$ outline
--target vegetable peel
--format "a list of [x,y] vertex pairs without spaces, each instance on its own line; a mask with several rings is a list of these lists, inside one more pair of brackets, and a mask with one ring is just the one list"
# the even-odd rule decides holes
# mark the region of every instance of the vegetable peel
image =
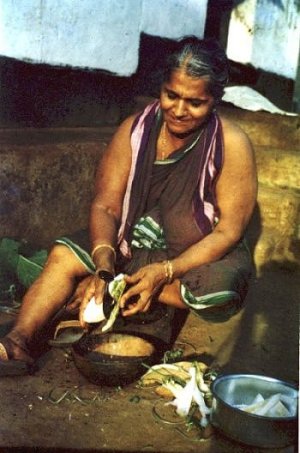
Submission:
[[118,274],[114,279],[114,280],[110,282],[108,286],[108,290],[111,296],[115,301],[116,302],[114,307],[109,317],[109,318],[105,324],[102,328],[102,332],[106,332],[107,331],[113,326],[114,322],[115,322],[120,310],[120,306],[119,303],[126,286],[126,283],[124,279],[124,274]]
[[168,382],[163,385],[173,392],[175,399],[169,403],[166,403],[176,406],[176,411],[178,415],[183,417],[187,417],[190,411],[192,403],[194,402],[198,405],[201,416],[200,424],[202,427],[206,427],[208,423],[207,415],[210,413],[210,409],[206,406],[203,395],[199,388],[197,384],[198,379],[197,379],[199,372],[197,374],[197,370],[195,366],[194,366],[189,369],[190,379],[184,387]]

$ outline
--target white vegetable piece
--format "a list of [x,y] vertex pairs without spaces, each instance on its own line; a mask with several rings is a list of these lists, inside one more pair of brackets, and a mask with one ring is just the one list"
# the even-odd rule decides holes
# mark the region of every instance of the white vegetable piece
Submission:
[[96,323],[100,322],[105,319],[105,317],[103,311],[103,304],[96,304],[95,298],[93,296],[85,308],[85,310],[83,316],[83,320],[88,323]]
[[187,416],[190,410],[191,404],[193,399],[193,395],[196,384],[196,377],[195,368],[191,368],[190,372],[191,378],[187,384],[180,390],[177,389],[174,400],[170,404],[174,405],[177,407],[176,411],[179,415],[183,417]]
[[255,411],[256,414],[258,415],[267,416],[268,414],[272,409],[280,400],[280,394],[277,394],[273,395],[269,398],[265,400],[265,401],[260,408]]
[[[93,296],[87,305],[83,315],[83,320],[88,323],[98,323],[106,319],[103,310],[103,304],[96,304],[95,298]],[[126,285],[124,281],[124,274],[119,274],[114,280],[109,283],[108,288],[110,295],[118,302],[123,292]],[[117,302],[110,316],[110,317],[105,325],[102,329],[102,331],[108,330],[113,324],[116,318],[119,311],[119,306]]]
[[257,394],[257,395],[250,405],[244,404],[235,405],[235,407],[241,410],[244,410],[248,412],[254,412],[256,408],[261,406],[262,402],[263,404],[265,400],[261,394]]
[[202,427],[206,427],[208,423],[207,416],[210,412],[210,409],[206,405],[202,394],[197,384],[197,380],[196,369],[195,367],[191,367],[189,371],[191,378],[183,388],[177,384],[165,383],[164,387],[168,388],[172,392],[175,397],[173,401],[169,403],[177,407],[176,412],[181,416],[188,416],[193,399],[199,407],[200,412],[202,416],[200,423]]
[[246,406],[244,405],[237,406],[238,408],[250,413],[263,416],[276,417],[286,417],[296,415],[297,409],[297,404],[296,399],[279,393],[273,395],[265,400],[261,395],[257,395],[252,404]]
[[296,416],[297,414],[297,408],[298,398],[285,395],[281,395],[280,401],[281,399],[281,401],[289,411],[289,416]]
[[280,400],[279,402],[274,405],[267,413],[266,415],[274,417],[286,417],[290,416],[290,414],[288,410],[285,406]]

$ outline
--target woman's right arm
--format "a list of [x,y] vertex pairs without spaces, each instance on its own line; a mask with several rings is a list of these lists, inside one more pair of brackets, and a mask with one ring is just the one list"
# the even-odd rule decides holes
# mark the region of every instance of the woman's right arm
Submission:
[[[134,117],[128,117],[120,126],[114,135],[101,160],[97,170],[95,184],[95,193],[90,212],[90,227],[91,253],[94,249],[95,251],[92,257],[97,270],[105,270],[114,273],[115,256],[111,248],[115,249],[117,244],[117,235],[121,219],[123,200],[125,193],[131,165],[131,156],[130,133]],[[91,297],[95,296],[97,302],[101,304],[105,285],[103,281],[96,277],[91,282],[86,291],[80,309],[80,318],[83,324],[82,318],[83,312]],[[111,246],[95,248],[102,244]]]

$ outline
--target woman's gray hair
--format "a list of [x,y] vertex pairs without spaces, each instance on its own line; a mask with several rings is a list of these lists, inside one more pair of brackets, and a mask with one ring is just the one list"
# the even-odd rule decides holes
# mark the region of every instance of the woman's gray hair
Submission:
[[200,78],[209,80],[209,91],[216,100],[220,100],[223,95],[225,87],[228,81],[229,67],[228,60],[224,51],[216,41],[211,39],[205,39],[201,40],[196,37],[192,36],[186,37],[176,42],[174,51],[169,54],[166,59],[163,72],[163,82],[169,81],[171,75],[175,70],[182,69],[190,76],[194,78]]

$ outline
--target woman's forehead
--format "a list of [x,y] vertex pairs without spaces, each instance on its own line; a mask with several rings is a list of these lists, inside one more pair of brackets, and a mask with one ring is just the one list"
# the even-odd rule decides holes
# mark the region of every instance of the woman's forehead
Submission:
[[197,78],[189,76],[184,70],[179,69],[172,72],[169,79],[164,83],[164,87],[168,90],[174,91],[175,93],[183,96],[189,98],[200,98],[204,96],[211,96],[209,89],[209,78],[205,77]]

